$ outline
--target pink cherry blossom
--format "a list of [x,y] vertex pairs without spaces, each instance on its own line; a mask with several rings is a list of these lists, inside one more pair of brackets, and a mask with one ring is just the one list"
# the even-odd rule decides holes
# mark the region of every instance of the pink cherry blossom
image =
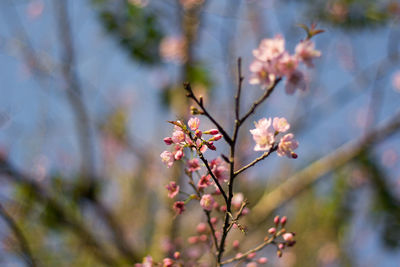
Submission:
[[199,130],[198,129],[200,124],[200,120],[196,117],[193,117],[189,119],[188,124],[189,128],[193,131]]
[[285,241],[293,241],[294,237],[295,236],[291,233],[284,233],[282,236]]
[[232,204],[234,208],[239,209],[241,206],[244,199],[244,195],[241,193],[237,193],[233,196],[232,200]]
[[228,179],[228,167],[226,163],[219,157],[220,158],[215,159],[210,162],[210,167],[215,177],[220,181],[227,181]]
[[258,84],[260,85],[262,89],[264,89],[268,88],[272,84],[276,77],[272,69],[272,67],[270,63],[258,61],[259,60],[255,60],[250,66],[250,71],[252,72],[252,76],[250,78],[249,83],[252,84]]
[[185,141],[185,134],[180,128],[179,130],[175,129],[173,133],[171,138],[173,142],[177,144]]
[[211,176],[209,175],[205,175],[203,176],[202,176],[198,182],[197,186],[199,189],[203,189],[211,185],[212,184],[211,180]]
[[255,151],[262,151],[269,150],[274,142],[275,140],[274,134],[274,130],[271,124],[271,118],[268,119],[265,118],[261,119],[257,122],[255,122],[255,129],[250,130],[250,132],[253,136],[254,141],[256,142],[256,146],[254,148]]
[[174,162],[174,157],[172,153],[168,151],[165,151],[160,154],[160,158],[161,157],[163,163],[167,165],[168,168],[172,166]]
[[291,133],[289,133],[282,137],[278,145],[278,147],[277,154],[282,157],[286,155],[287,157],[292,158],[297,157],[297,155],[292,151],[295,150],[298,146],[298,142],[294,139],[294,135]]
[[166,145],[171,145],[173,142],[171,137],[167,137],[163,139],[163,140]]
[[200,201],[200,205],[201,205],[203,209],[210,211],[212,210],[214,202],[214,198],[209,194],[204,194],[206,195],[203,195]]
[[194,172],[201,169],[200,168],[199,160],[196,158],[189,160],[187,162],[188,169],[186,169],[190,172]]
[[309,67],[313,67],[312,59],[321,56],[321,52],[317,50],[315,50],[315,44],[310,40],[306,40],[301,42],[296,46],[295,50],[296,56],[299,60],[303,61],[305,65]]
[[282,133],[288,131],[290,127],[290,125],[285,118],[282,117],[282,118],[275,117],[273,120],[273,127],[276,132],[278,132]]
[[298,71],[295,71],[287,78],[285,86],[285,90],[287,94],[292,94],[294,93],[296,89],[298,89],[302,91],[305,91],[307,87],[307,85],[306,81],[302,72]]
[[178,214],[182,214],[185,210],[185,205],[183,201],[178,201],[174,203],[173,206],[174,211]]
[[260,43],[258,49],[253,50],[253,54],[255,58],[259,60],[264,62],[272,60],[277,57],[281,55],[284,52],[285,48],[285,41],[281,35],[276,35],[275,38],[267,39],[263,39]]
[[259,264],[266,264],[268,262],[268,258],[264,257],[259,258],[257,261]]
[[276,64],[277,64],[277,68],[279,72],[280,75],[290,76],[297,68],[298,66],[298,58],[295,56],[290,55],[290,54],[286,52],[282,54],[282,55],[278,60]]
[[168,191],[168,197],[170,198],[174,198],[179,192],[180,186],[175,183],[177,182],[172,181],[167,185],[165,186]]
[[165,258],[163,259],[163,263],[162,267],[172,267],[174,263],[175,262],[171,259],[169,258]]

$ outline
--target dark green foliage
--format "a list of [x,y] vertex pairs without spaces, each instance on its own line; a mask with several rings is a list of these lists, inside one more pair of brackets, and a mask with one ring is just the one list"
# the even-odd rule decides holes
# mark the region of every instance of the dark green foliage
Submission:
[[127,1],[119,1],[97,0],[92,2],[98,10],[99,16],[102,23],[107,32],[108,32],[118,39],[123,48],[127,50],[131,58],[145,64],[151,65],[159,62],[159,44],[163,36],[163,34],[159,25],[156,14],[149,9],[139,7],[135,5],[131,4]]

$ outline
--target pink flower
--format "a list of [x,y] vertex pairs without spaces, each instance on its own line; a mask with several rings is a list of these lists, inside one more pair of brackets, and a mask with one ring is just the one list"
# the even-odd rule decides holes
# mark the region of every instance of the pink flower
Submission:
[[282,118],[275,117],[273,120],[273,127],[276,132],[280,132],[282,133],[288,131],[290,127],[290,125],[285,118],[282,117]]
[[182,214],[185,210],[185,206],[183,205],[185,205],[183,201],[178,201],[174,203],[173,206],[174,211],[178,214]]
[[266,62],[263,62],[256,60],[250,65],[250,71],[252,72],[252,76],[250,78],[249,83],[252,84],[260,84],[261,88],[264,89],[268,88],[273,82],[275,79],[275,75],[272,70],[271,64]]
[[301,89],[299,90],[305,91],[307,87],[306,81],[302,72],[298,71],[294,71],[287,79],[285,86],[285,90],[287,94],[292,94],[294,93],[296,89]]
[[168,258],[164,258],[163,261],[163,265],[161,266],[166,267],[172,267],[174,262],[172,259]]
[[242,193],[238,193],[234,195],[232,199],[232,204],[234,208],[239,209],[241,206],[244,199],[244,195]]
[[315,48],[315,44],[310,40],[306,40],[301,42],[297,45],[295,49],[296,57],[300,60],[304,62],[306,66],[311,67],[313,67],[312,59],[316,57],[320,57],[321,56],[321,52],[317,50],[313,49]]
[[207,134],[214,135],[219,134],[219,130],[217,129],[211,129],[203,132],[205,133],[203,134]]
[[201,169],[200,168],[199,160],[196,158],[189,160],[187,162],[188,169],[186,169],[190,172],[194,172]]
[[175,183],[177,182],[172,181],[167,185],[165,186],[168,191],[168,197],[170,198],[174,198],[179,192],[180,186]]
[[210,167],[215,177],[220,181],[227,181],[228,179],[228,169],[227,164],[220,158],[219,158],[212,160],[210,163]]
[[176,160],[180,160],[184,155],[183,150],[183,146],[177,145],[176,145],[173,152],[171,153],[174,155],[174,159]]
[[286,155],[286,156],[290,158],[294,158],[298,156],[292,151],[298,147],[298,143],[294,138],[294,136],[291,132],[290,134],[286,134],[286,135],[282,137],[278,145],[278,147],[277,154],[282,157]]
[[186,48],[186,40],[182,37],[166,37],[161,41],[160,46],[160,54],[163,59],[167,61],[178,63],[182,63],[186,61],[186,56],[185,52]]
[[206,195],[203,195],[200,201],[200,205],[201,205],[203,209],[210,211],[211,211],[213,207],[214,201],[213,197],[209,194],[204,194]]
[[174,157],[172,153],[168,151],[165,151],[160,154],[160,158],[161,157],[163,163],[167,165],[168,168],[172,166],[174,162]]
[[205,152],[207,149],[208,148],[206,144],[205,146],[200,139],[197,139],[196,142],[197,149],[198,147],[201,153],[205,153]]
[[206,232],[207,228],[207,225],[204,223],[199,223],[196,228],[196,230],[198,233],[202,233]]
[[268,258],[264,257],[262,257],[258,259],[258,263],[261,264],[266,264],[268,262]]
[[254,148],[255,151],[262,151],[269,150],[274,142],[275,141],[274,134],[274,130],[272,127],[271,122],[271,118],[268,119],[264,118],[259,120],[259,121],[255,123],[255,129],[250,130],[250,132],[253,136],[254,141],[256,142],[256,146]]
[[258,49],[253,50],[253,54],[255,58],[261,61],[265,62],[273,59],[279,56],[284,52],[285,48],[285,41],[281,35],[276,35],[275,38],[269,39],[264,39],[261,41]]
[[207,187],[212,184],[211,179],[210,181],[211,176],[209,175],[205,175],[201,177],[199,181],[197,186],[198,186],[199,189],[202,189]]
[[291,56],[286,52],[282,54],[282,55],[278,60],[277,65],[280,75],[284,75],[289,76],[297,69],[298,63],[298,58],[295,56]]
[[185,133],[181,130],[180,129],[178,130],[175,129],[172,135],[172,138],[171,138],[173,142],[177,144],[185,141]]
[[193,117],[189,119],[188,124],[189,128],[193,131],[199,130],[198,129],[200,124],[200,120],[196,117]]

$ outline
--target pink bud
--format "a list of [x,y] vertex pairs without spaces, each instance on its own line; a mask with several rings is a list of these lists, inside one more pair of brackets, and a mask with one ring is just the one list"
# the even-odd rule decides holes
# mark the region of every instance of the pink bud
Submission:
[[167,137],[162,140],[164,141],[166,145],[170,145],[174,142],[173,141],[171,137]]
[[205,223],[199,223],[196,228],[197,232],[200,233],[204,233],[206,231],[207,227]]
[[216,141],[220,140],[223,136],[220,134],[216,134],[218,135],[214,135],[210,140],[211,141]]
[[215,135],[219,133],[218,129],[211,129],[209,130],[204,132],[204,133],[212,135]]
[[197,236],[192,236],[188,238],[188,243],[191,244],[195,244],[199,241],[199,237]]
[[240,244],[238,240],[234,240],[232,244],[232,245],[234,249],[238,249]]
[[282,225],[283,227],[285,225],[287,221],[287,217],[285,216],[283,216],[280,221],[280,222]]
[[206,242],[208,238],[207,235],[203,234],[199,237],[199,240],[202,242]]
[[226,212],[227,208],[226,205],[224,205],[220,207],[220,211],[222,212]]
[[275,215],[274,222],[276,225],[279,224],[279,218],[280,220],[279,215],[277,215],[276,217]]
[[280,243],[278,246],[279,249],[282,250],[283,250],[285,246],[284,245],[283,243]]
[[217,148],[213,145],[208,145],[208,148],[211,150],[215,151],[216,149]]
[[197,129],[195,133],[196,137],[201,138],[202,134],[202,131],[198,130]]
[[181,258],[180,257],[180,252],[176,251],[174,254],[174,258],[177,259]]
[[237,253],[235,257],[238,258],[242,257],[243,255],[243,254],[239,252],[240,253]]
[[293,241],[294,235],[291,233],[286,233],[282,235],[282,236],[285,241]]
[[296,159],[298,156],[296,153],[292,152],[291,155],[293,159]]
[[212,224],[216,224],[218,220],[216,217],[212,217],[210,220]]
[[251,253],[248,255],[247,256],[248,259],[253,259],[256,255],[256,253],[254,252],[252,253]]
[[247,215],[249,212],[249,210],[246,206],[242,211],[241,215],[242,214],[243,215]]
[[175,160],[180,160],[183,156],[183,151],[182,150],[178,150],[175,154],[174,156]]
[[276,228],[274,227],[270,228],[268,230],[269,235],[270,234],[275,234],[276,232]]
[[258,263],[261,264],[266,264],[268,262],[268,258],[264,257],[262,257],[258,259]]

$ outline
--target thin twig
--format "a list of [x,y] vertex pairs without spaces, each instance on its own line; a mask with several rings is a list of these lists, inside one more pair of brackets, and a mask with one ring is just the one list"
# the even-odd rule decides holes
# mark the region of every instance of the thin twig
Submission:
[[186,96],[194,100],[198,106],[202,109],[203,114],[212,121],[219,131],[223,136],[227,143],[230,144],[232,143],[232,140],[230,136],[229,135],[219,123],[215,120],[213,116],[210,115],[210,114],[204,106],[202,99],[203,98],[197,98],[194,94],[190,84],[191,83],[185,83],[183,84],[185,89],[188,92]]
[[22,231],[19,227],[15,221],[7,212],[1,204],[0,205],[0,215],[5,221],[13,232],[15,236],[18,241],[20,248],[25,257],[24,258],[28,266],[32,266],[33,267],[38,266],[33,256],[28,242]]
[[240,124],[242,124],[253,112],[254,114],[255,109],[270,96],[273,91],[281,80],[281,78],[278,78],[274,80],[274,81],[270,86],[270,87],[266,89],[265,93],[256,101],[254,102],[252,106],[246,114],[239,120]]
[[236,176],[242,172],[253,166],[260,161],[268,157],[270,154],[278,149],[278,146],[276,145],[274,145],[267,151],[262,155],[254,160],[250,163],[236,171],[235,171],[234,175]]

